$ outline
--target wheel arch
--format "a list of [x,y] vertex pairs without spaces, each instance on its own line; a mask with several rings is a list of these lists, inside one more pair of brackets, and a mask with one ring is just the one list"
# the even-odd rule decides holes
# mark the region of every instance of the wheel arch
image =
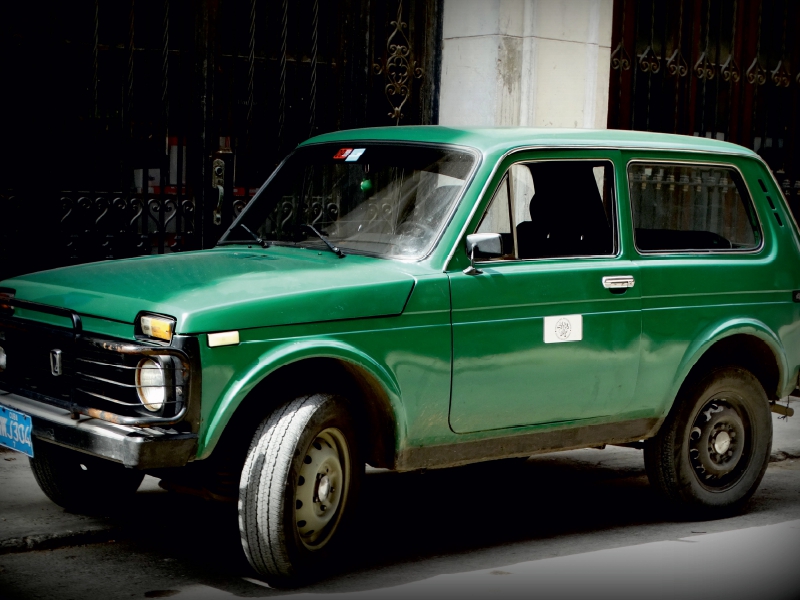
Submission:
[[347,399],[358,429],[367,462],[376,467],[392,467],[397,453],[398,443],[405,430],[405,417],[401,408],[399,387],[393,375],[387,368],[359,350],[337,341],[306,341],[274,349],[264,355],[223,394],[208,417],[208,425],[201,440],[198,458],[204,459],[210,456],[221,443],[245,438],[248,442],[258,424],[267,414],[282,402],[306,393],[323,392],[340,394]]
[[683,357],[671,395],[672,401],[665,412],[664,417],[671,408],[682,387],[691,383],[713,368],[725,365],[736,365],[747,369],[758,379],[771,400],[781,398],[788,385],[789,369],[784,348],[779,338],[770,328],[760,321],[743,319],[716,326],[705,335],[699,336],[687,349]]

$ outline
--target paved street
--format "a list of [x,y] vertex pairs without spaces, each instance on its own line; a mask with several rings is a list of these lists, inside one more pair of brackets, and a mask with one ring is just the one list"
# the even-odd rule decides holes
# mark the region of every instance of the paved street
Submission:
[[253,579],[239,546],[235,508],[162,491],[151,478],[146,479],[131,510],[104,519],[72,515],[51,504],[36,487],[24,456],[0,452],[0,598],[204,598],[267,597],[289,594],[300,597],[349,598],[649,598],[787,598],[800,598],[800,418],[781,420],[774,416],[775,440],[773,459],[760,489],[743,516],[710,522],[676,522],[668,520],[644,473],[641,452],[623,448],[589,449],[424,473],[398,474],[371,470],[365,487],[363,526],[348,568],[331,578],[292,592],[269,589]]

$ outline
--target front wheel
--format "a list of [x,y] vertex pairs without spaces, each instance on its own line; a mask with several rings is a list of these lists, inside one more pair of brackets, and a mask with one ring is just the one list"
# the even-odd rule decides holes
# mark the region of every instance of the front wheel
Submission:
[[652,484],[662,492],[672,504],[696,516],[710,518],[722,516],[738,511],[757,489],[768,465],[772,440],[772,421],[766,393],[760,383],[750,372],[740,368],[728,367],[715,370],[681,394],[658,434],[646,442],[644,456],[648,476]]
[[280,585],[291,585],[321,576],[328,572],[336,552],[343,544],[353,513],[363,471],[363,462],[358,458],[354,428],[341,397],[325,394],[316,394],[298,398],[282,406],[261,423],[255,434],[241,475],[239,498],[239,523],[243,548],[252,567],[271,582]]
[[126,468],[121,464],[46,442],[34,441],[34,457],[29,460],[34,477],[42,490],[52,501],[62,507],[75,512],[87,512],[112,511],[125,501],[130,499],[139,487],[144,477],[144,472]]

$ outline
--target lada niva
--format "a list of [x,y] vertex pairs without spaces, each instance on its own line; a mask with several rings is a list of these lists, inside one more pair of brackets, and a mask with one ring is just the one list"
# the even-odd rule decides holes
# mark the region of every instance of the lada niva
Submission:
[[292,584],[314,575],[349,537],[366,464],[402,472],[608,444],[641,446],[650,481],[673,506],[707,518],[739,510],[759,485],[769,460],[772,436],[770,409],[796,389],[800,362],[800,241],[796,223],[770,170],[755,152],[711,139],[621,131],[398,127],[336,132],[305,141],[277,168],[213,249],[80,265],[17,277],[0,283],[0,442],[28,454],[34,475],[47,497],[74,511],[123,503],[149,472],[174,489],[199,490],[208,497],[237,499],[242,544],[253,569],[274,583]]

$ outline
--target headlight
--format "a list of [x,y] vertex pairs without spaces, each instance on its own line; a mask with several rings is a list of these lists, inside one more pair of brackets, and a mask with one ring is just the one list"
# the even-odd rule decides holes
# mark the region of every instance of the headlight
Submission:
[[141,315],[139,318],[139,328],[144,336],[171,342],[175,326],[175,320],[169,317],[153,315]]
[[163,367],[157,361],[147,358],[140,361],[137,367],[136,376],[136,382],[139,398],[146,409],[154,412],[158,411],[163,407],[166,395],[166,379]]

